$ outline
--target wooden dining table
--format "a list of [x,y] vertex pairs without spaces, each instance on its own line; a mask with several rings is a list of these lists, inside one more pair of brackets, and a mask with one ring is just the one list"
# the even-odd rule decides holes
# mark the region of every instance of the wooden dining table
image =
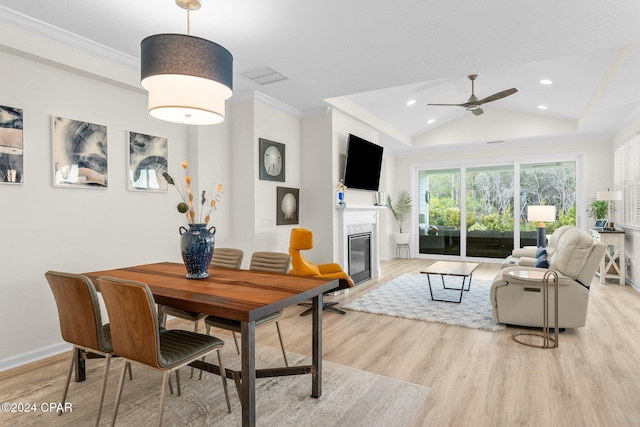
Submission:
[[[95,283],[98,277],[106,276],[146,283],[149,287],[157,304],[167,305],[181,309],[241,321],[241,372],[230,371],[226,374],[241,384],[242,426],[254,426],[256,422],[255,387],[256,378],[291,375],[312,374],[311,396],[318,398],[322,392],[322,293],[338,287],[338,280],[236,269],[209,268],[209,277],[202,279],[187,279],[184,264],[163,262],[115,269],[83,273]],[[311,298],[313,303],[312,322],[312,364],[308,365],[262,369],[255,369],[255,321],[263,317],[297,304]],[[216,365],[199,361],[193,363],[195,367],[219,374],[220,370]]]

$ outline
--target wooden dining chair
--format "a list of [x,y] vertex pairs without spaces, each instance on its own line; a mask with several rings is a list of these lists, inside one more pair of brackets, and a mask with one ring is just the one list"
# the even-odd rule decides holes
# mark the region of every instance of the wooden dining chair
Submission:
[[215,337],[184,330],[160,330],[153,296],[147,284],[102,276],[97,279],[98,286],[102,294],[111,322],[112,345],[115,352],[126,360],[120,377],[112,422],[112,427],[115,423],[122,392],[126,367],[132,361],[163,371],[163,378],[158,419],[158,427],[162,422],[165,398],[170,373],[174,371],[179,382],[179,373],[178,369],[217,350],[220,372],[228,409],[231,413],[225,370],[220,352],[225,342]]
[[[61,403],[62,407],[65,403],[74,366],[79,357],[78,353],[82,350],[102,356],[106,359],[104,368],[100,398],[95,424],[99,425],[107,382],[111,358],[114,355],[111,342],[110,325],[103,325],[96,289],[89,278],[81,275],[52,271],[48,271],[45,276],[53,293],[57,306],[62,337],[67,342],[74,344]],[[60,416],[63,411],[59,411]]]
[[[273,252],[255,252],[252,256],[250,264],[250,270],[277,273],[288,273],[291,263],[291,256],[285,253]],[[205,318],[206,332],[208,335],[211,327],[215,327],[232,331],[232,332],[238,355],[240,353],[236,333],[241,333],[241,322],[220,317],[214,316],[208,316]],[[282,310],[255,321],[255,327],[261,326],[275,319],[277,331],[285,363],[285,366],[289,366],[283,341],[278,321],[277,320],[282,314]]]

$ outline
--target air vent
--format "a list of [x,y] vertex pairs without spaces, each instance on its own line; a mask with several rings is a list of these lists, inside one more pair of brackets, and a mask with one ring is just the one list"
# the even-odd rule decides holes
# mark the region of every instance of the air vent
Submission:
[[486,144],[493,144],[504,143],[504,141],[502,140],[496,140],[494,141],[487,141]]
[[241,73],[241,75],[261,85],[264,85],[288,79],[286,76],[270,67],[261,67],[248,70]]

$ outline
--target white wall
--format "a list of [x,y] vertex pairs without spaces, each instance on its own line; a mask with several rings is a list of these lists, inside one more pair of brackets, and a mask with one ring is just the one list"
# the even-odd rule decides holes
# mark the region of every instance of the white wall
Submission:
[[[77,273],[164,260],[180,261],[178,227],[186,222],[175,209],[178,199],[175,189],[162,193],[131,192],[127,190],[127,151],[126,130],[167,137],[169,141],[169,166],[171,171],[180,160],[187,157],[187,136],[183,126],[165,123],[152,118],[146,113],[146,96],[138,93],[5,53],[0,51],[0,104],[24,109],[24,184],[0,184],[0,266],[2,281],[0,285],[0,336],[4,344],[0,347],[0,369],[41,356],[40,350],[53,346],[49,351],[61,350],[56,306],[43,273],[50,269]],[[53,188],[52,183],[52,160],[51,119],[53,115],[106,125],[108,130],[109,189]]]

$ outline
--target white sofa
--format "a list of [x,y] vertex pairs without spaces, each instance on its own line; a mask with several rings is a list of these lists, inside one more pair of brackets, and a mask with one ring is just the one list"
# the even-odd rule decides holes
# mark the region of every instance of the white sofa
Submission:
[[[589,287],[605,251],[605,245],[597,241],[586,231],[573,227],[569,227],[555,238],[549,259],[549,269],[557,271],[559,278],[559,317],[558,328],[570,328],[583,327],[586,322],[589,297]],[[512,270],[528,270],[545,271],[547,270],[521,265],[509,265],[502,269],[493,281],[490,293],[494,319],[500,323],[523,326],[543,327],[543,317],[542,284],[540,280],[513,278],[506,273]],[[549,307],[549,326],[554,324],[553,316],[555,303],[551,292]]]

